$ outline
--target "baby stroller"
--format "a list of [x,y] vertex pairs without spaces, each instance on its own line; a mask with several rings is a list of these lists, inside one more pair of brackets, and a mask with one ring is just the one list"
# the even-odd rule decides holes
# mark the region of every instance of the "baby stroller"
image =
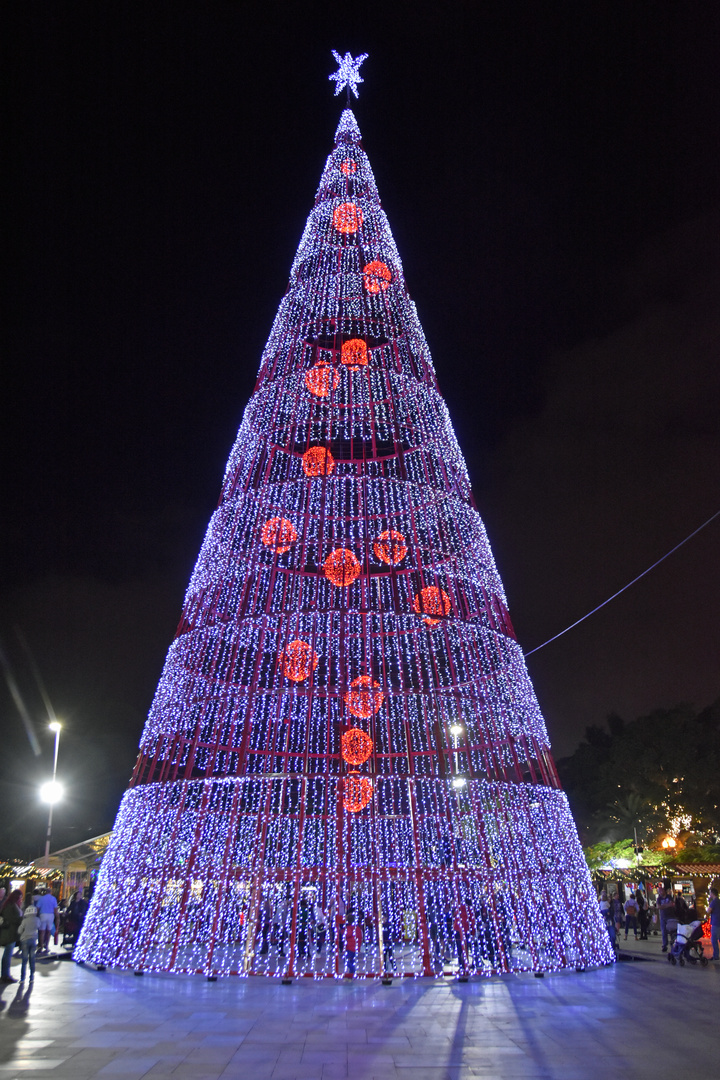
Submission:
[[704,955],[703,948],[700,940],[702,936],[702,924],[699,920],[686,924],[678,924],[676,938],[668,954],[668,961],[674,965],[678,963],[683,967],[686,963],[695,964],[699,961],[703,967],[707,967],[709,961]]

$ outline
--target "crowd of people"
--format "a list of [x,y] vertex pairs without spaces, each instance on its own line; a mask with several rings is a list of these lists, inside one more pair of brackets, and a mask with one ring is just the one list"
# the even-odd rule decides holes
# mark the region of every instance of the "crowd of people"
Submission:
[[[648,940],[648,931],[652,928],[653,932],[661,934],[662,952],[667,952],[671,945],[671,939],[678,926],[702,925],[695,897],[686,898],[682,893],[674,893],[670,884],[666,883],[654,891],[650,888],[645,889],[642,885],[627,893],[624,903],[618,892],[609,897],[607,890],[603,889],[600,895],[599,904],[613,947],[617,947],[619,936],[624,933],[624,942],[632,934],[635,940]],[[712,953],[712,960],[720,961],[720,904],[717,887],[709,887],[706,916],[710,921]]]
[[29,982],[34,981],[36,958],[50,955],[51,941],[56,945],[61,930],[63,934],[63,944],[73,944],[79,933],[87,911],[88,903],[80,890],[74,893],[66,905],[61,906],[52,892],[45,889],[39,889],[24,899],[21,889],[11,890],[8,895],[3,887],[0,891],[0,949],[2,956],[0,967],[0,984],[12,984],[18,981],[10,974],[13,955],[18,948],[21,959],[21,971],[20,982],[24,982],[29,971]]
[[[296,960],[311,963],[313,956],[326,949],[340,953],[345,974],[354,977],[361,954],[377,950],[382,958],[381,970],[388,974],[396,971],[396,952],[405,945],[417,945],[419,929],[413,913],[383,902],[378,925],[374,898],[357,893],[335,900],[326,911],[317,892],[311,889],[301,891],[294,911],[291,895],[267,890],[259,906],[254,939],[259,956],[274,955],[286,958],[292,950]],[[483,905],[471,915],[467,904],[463,903],[448,910],[441,910],[437,904],[431,904],[427,912],[428,947],[436,970],[455,959],[460,973],[482,969],[488,961],[492,966],[500,965],[511,953],[511,933],[502,896],[497,895],[492,912]]]

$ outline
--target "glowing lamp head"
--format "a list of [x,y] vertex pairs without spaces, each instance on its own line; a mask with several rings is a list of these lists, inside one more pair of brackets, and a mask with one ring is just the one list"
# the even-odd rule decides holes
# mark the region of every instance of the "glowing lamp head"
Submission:
[[389,268],[385,263],[378,260],[374,260],[364,266],[363,271],[363,285],[367,292],[374,295],[386,290],[389,286],[392,280],[392,274]]
[[341,363],[351,370],[358,370],[368,364],[368,351],[366,342],[358,338],[353,338],[344,342],[341,347]]
[[62,726],[60,722],[56,720],[49,722],[48,727],[50,731],[56,734],[60,732]]
[[453,737],[458,737],[463,733],[463,729],[462,725],[458,724],[452,724],[449,729],[450,733]]
[[279,554],[285,554],[297,540],[297,532],[292,522],[279,516],[266,520],[262,528],[261,535],[262,543],[266,546],[272,548]]
[[465,777],[459,776],[455,776],[452,781],[452,787],[456,790],[460,790],[466,787],[467,781]]
[[344,698],[345,703],[351,714],[361,719],[368,719],[379,711],[384,699],[384,694],[380,688],[378,683],[373,681],[369,676],[360,676],[351,682],[350,687]]
[[51,780],[44,783],[40,788],[40,799],[44,802],[51,805],[60,801],[64,795],[64,788],[62,784],[56,780]]
[[422,589],[420,593],[415,596],[413,604],[414,611],[422,617],[428,626],[437,626],[441,619],[435,616],[444,617],[451,612],[451,604],[450,599],[445,591],[436,586],[429,586]]
[[373,547],[374,552],[378,559],[390,566],[398,565],[405,557],[408,549],[404,536],[395,530],[387,530],[378,535]]
[[342,234],[348,235],[356,233],[362,225],[363,219],[362,210],[355,204],[351,202],[347,202],[341,204],[335,208],[333,215],[333,225],[336,230]]
[[335,461],[330,451],[324,447],[316,446],[306,451],[302,457],[302,465],[305,475],[312,478],[325,475],[331,475],[335,467]]
[[674,837],[670,836],[666,836],[662,842],[662,846],[665,850],[672,849],[676,848],[676,841]]
[[332,390],[337,388],[340,378],[339,374],[327,360],[319,360],[313,367],[308,370],[305,376],[305,384],[310,393],[319,398],[328,398]]
[[324,574],[331,583],[338,587],[348,587],[355,581],[360,574],[361,570],[360,562],[351,550],[344,548],[338,548],[329,555],[323,565]]

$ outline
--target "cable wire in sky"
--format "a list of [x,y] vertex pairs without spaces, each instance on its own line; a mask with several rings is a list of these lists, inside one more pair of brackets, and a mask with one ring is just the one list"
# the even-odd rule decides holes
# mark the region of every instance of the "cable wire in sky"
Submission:
[[608,604],[655,568],[713,521],[720,516],[720,509],[718,511],[650,566],[605,600],[583,616],[555,635],[533,649],[524,654],[526,658],[562,636]]

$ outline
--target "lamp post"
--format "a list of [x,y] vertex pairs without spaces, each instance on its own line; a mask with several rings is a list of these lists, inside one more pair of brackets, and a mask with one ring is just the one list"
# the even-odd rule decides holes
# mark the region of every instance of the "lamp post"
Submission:
[[62,786],[58,783],[56,778],[61,725],[56,719],[49,724],[49,728],[54,734],[54,758],[52,780],[41,787],[40,793],[41,799],[49,804],[49,809],[44,858],[45,867],[49,869],[49,856],[54,804],[61,798],[63,793]]
[[463,733],[463,726],[457,723],[455,723],[450,726],[449,730],[452,738],[454,765],[455,774],[452,781],[452,785],[454,789],[459,790],[466,786],[466,778],[459,774],[459,766],[458,743],[459,736]]

